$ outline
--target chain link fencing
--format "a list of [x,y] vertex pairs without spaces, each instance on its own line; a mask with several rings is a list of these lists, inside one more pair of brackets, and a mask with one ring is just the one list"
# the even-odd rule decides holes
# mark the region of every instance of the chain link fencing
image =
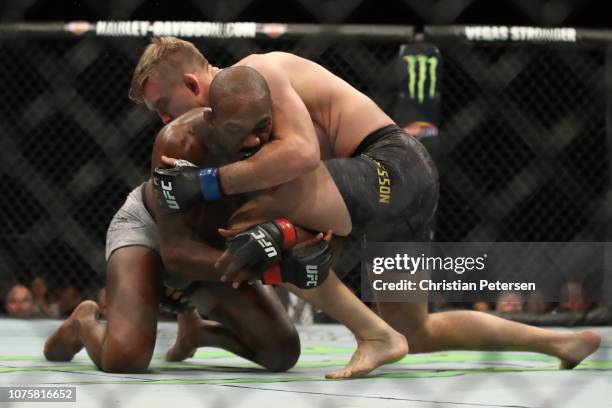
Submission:
[[[434,29],[425,30],[426,41],[439,47],[445,65],[439,82],[441,97],[440,132],[436,155],[442,181],[436,235],[438,241],[606,241],[609,216],[606,205],[609,187],[607,60],[605,42],[577,44],[468,41],[458,35]],[[62,35],[55,38],[21,35],[18,27],[0,38],[0,79],[3,85],[0,162],[3,213],[0,217],[0,255],[4,288],[42,275],[54,293],[71,286],[82,298],[95,298],[95,291],[103,285],[105,232],[110,219],[132,188],[147,178],[152,142],[161,122],[143,106],[135,105],[126,98],[132,71],[148,39],[127,36],[135,26],[121,23],[98,25],[96,31],[110,37]],[[365,35],[353,26],[258,25],[256,38],[194,38],[194,42],[215,66],[225,67],[250,54],[277,50],[291,52],[320,63],[370,97],[389,114],[394,112],[398,93],[398,51],[402,43],[413,41],[410,28],[370,28]],[[81,23],[70,26],[72,33],[94,29]],[[347,283],[358,289],[357,274],[351,274]],[[585,279],[585,271],[567,271],[578,275],[576,279]],[[240,32],[242,26],[224,32]],[[154,24],[149,29],[165,28]],[[603,256],[599,270],[604,270]]]
[[[503,39],[491,40],[492,33],[484,28],[480,40],[469,41],[469,35],[478,36],[474,31],[431,27],[426,33],[438,46],[444,59],[442,85],[442,114],[439,144],[441,187],[437,234],[438,241],[501,242],[574,242],[577,249],[584,242],[608,241],[610,172],[610,138],[608,129],[609,105],[609,89],[607,43],[583,41],[570,31],[543,31],[541,40],[528,43]],[[610,293],[610,276],[604,250],[591,255],[576,255],[583,263],[571,265],[552,262],[531,280],[539,280],[548,299],[567,298],[567,285],[580,285],[584,298],[602,305],[606,293]],[[516,280],[517,272],[509,267],[498,275],[501,281]],[[564,36],[565,41],[551,43],[549,38]],[[509,36],[519,37],[523,31],[505,32]]]
[[[72,286],[84,297],[94,298],[105,269],[104,253],[105,233],[110,219],[132,189],[148,177],[152,144],[162,122],[143,106],[133,104],[127,97],[132,71],[148,39],[83,37],[66,39],[42,39],[22,38],[0,39],[0,80],[3,85],[4,100],[0,108],[2,140],[1,187],[11,193],[0,200],[5,209],[0,217],[3,289],[15,282],[29,283],[36,276],[44,277],[52,291]],[[278,50],[289,51],[318,62],[375,99],[387,111],[393,107],[395,91],[394,64],[399,43],[366,41],[347,37],[339,42],[336,38],[321,37],[314,40],[306,38],[290,41],[256,41],[240,39],[212,39],[194,41],[214,66],[227,66],[250,54]]]
[[[458,35],[452,41],[426,32],[426,40],[438,46],[445,63],[440,81],[442,107],[436,156],[441,176],[441,193],[436,234],[439,241],[602,241],[608,240],[610,174],[608,117],[609,76],[607,47],[603,44],[586,47],[575,45],[466,42]],[[147,40],[143,38],[105,37],[46,38],[0,37],[0,80],[3,85],[0,130],[1,213],[0,218],[0,265],[5,289],[17,280],[27,284],[36,276],[44,276],[52,291],[73,286],[81,297],[93,297],[102,283],[106,226],[131,189],[147,178],[153,138],[161,125],[157,117],[126,99],[132,70]],[[288,39],[197,39],[193,40],[215,66],[226,66],[251,53],[283,49],[318,62],[374,99],[386,112],[393,113],[398,92],[398,50],[406,38],[383,41],[354,37],[306,36]],[[556,400],[569,399],[575,378],[568,376],[555,396],[525,383],[525,377],[515,376],[513,387],[529,388],[539,406],[554,406]],[[106,387],[108,402],[122,394],[122,383]],[[374,392],[379,382],[370,381],[359,386]],[[245,396],[232,396],[232,403],[238,406]],[[218,393],[218,406],[225,405],[225,395]],[[462,384],[459,380],[444,392],[451,392]],[[493,383],[500,380],[493,375],[482,378]],[[429,389],[431,395],[440,395],[440,389]],[[125,398],[139,398],[136,391]],[[604,255],[600,266],[607,267]],[[422,381],[418,388],[429,388]]]

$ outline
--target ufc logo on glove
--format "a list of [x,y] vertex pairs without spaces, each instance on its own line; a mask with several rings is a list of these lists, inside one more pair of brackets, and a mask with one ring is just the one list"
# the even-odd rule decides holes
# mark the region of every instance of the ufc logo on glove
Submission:
[[312,286],[313,287],[317,287],[318,285],[318,267],[315,265],[306,265],[306,269],[307,279],[306,286],[308,287]]
[[173,189],[172,183],[169,181],[165,182],[164,180],[161,180],[161,185],[163,193],[163,196],[169,209],[177,210],[181,208],[180,207],[177,202],[175,197],[172,193]]
[[270,241],[265,240],[265,235],[262,230],[258,232],[253,232],[252,231],[251,236],[257,240],[257,241],[262,247],[266,253],[269,258],[271,258],[277,256],[278,254],[276,250]]

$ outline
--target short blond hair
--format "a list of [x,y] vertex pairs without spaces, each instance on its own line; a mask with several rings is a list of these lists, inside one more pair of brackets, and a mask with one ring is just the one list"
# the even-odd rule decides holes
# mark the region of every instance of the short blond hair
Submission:
[[167,36],[165,37],[154,37],[146,47],[135,68],[133,75],[129,92],[129,98],[138,103],[143,103],[143,90],[146,83],[157,71],[158,67],[163,63],[180,70],[190,67],[194,68],[198,67],[207,68],[208,62],[198,49],[190,42],[174,37]]

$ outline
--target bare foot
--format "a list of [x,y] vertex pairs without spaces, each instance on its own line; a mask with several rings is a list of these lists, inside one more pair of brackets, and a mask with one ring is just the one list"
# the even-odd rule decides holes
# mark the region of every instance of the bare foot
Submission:
[[198,347],[196,343],[195,338],[198,334],[201,319],[197,311],[194,310],[187,314],[179,314],[177,317],[178,328],[177,337],[174,344],[166,353],[165,357],[166,361],[179,362],[184,360],[193,356]]
[[599,348],[601,341],[601,336],[595,331],[588,330],[586,331],[576,332],[561,349],[559,356],[561,360],[559,368],[564,369],[572,369],[578,365],[587,357],[593,353]]
[[347,366],[342,370],[326,374],[326,379],[338,379],[364,376],[376,368],[384,364],[392,363],[402,358],[407,354],[409,349],[406,337],[395,331],[389,333],[377,338],[358,340],[358,347]]
[[166,361],[178,362],[194,356],[198,347],[220,347],[235,352],[245,352],[235,339],[229,330],[217,322],[202,319],[196,310],[187,314],[179,315],[178,319],[178,329],[177,338],[174,345],[166,352]]
[[85,320],[95,320],[99,312],[99,307],[95,302],[87,300],[80,303],[75,309],[71,315],[46,341],[44,345],[44,354],[47,360],[52,361],[68,361],[72,360],[73,356],[81,350],[84,346],[79,337],[79,322]]

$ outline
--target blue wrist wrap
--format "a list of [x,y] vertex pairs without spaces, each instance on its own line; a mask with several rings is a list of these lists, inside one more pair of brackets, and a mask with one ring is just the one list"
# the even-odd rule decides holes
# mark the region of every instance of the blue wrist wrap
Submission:
[[220,199],[224,196],[221,191],[218,173],[219,173],[219,168],[213,167],[199,169],[199,178],[202,194],[205,201],[215,201]]

